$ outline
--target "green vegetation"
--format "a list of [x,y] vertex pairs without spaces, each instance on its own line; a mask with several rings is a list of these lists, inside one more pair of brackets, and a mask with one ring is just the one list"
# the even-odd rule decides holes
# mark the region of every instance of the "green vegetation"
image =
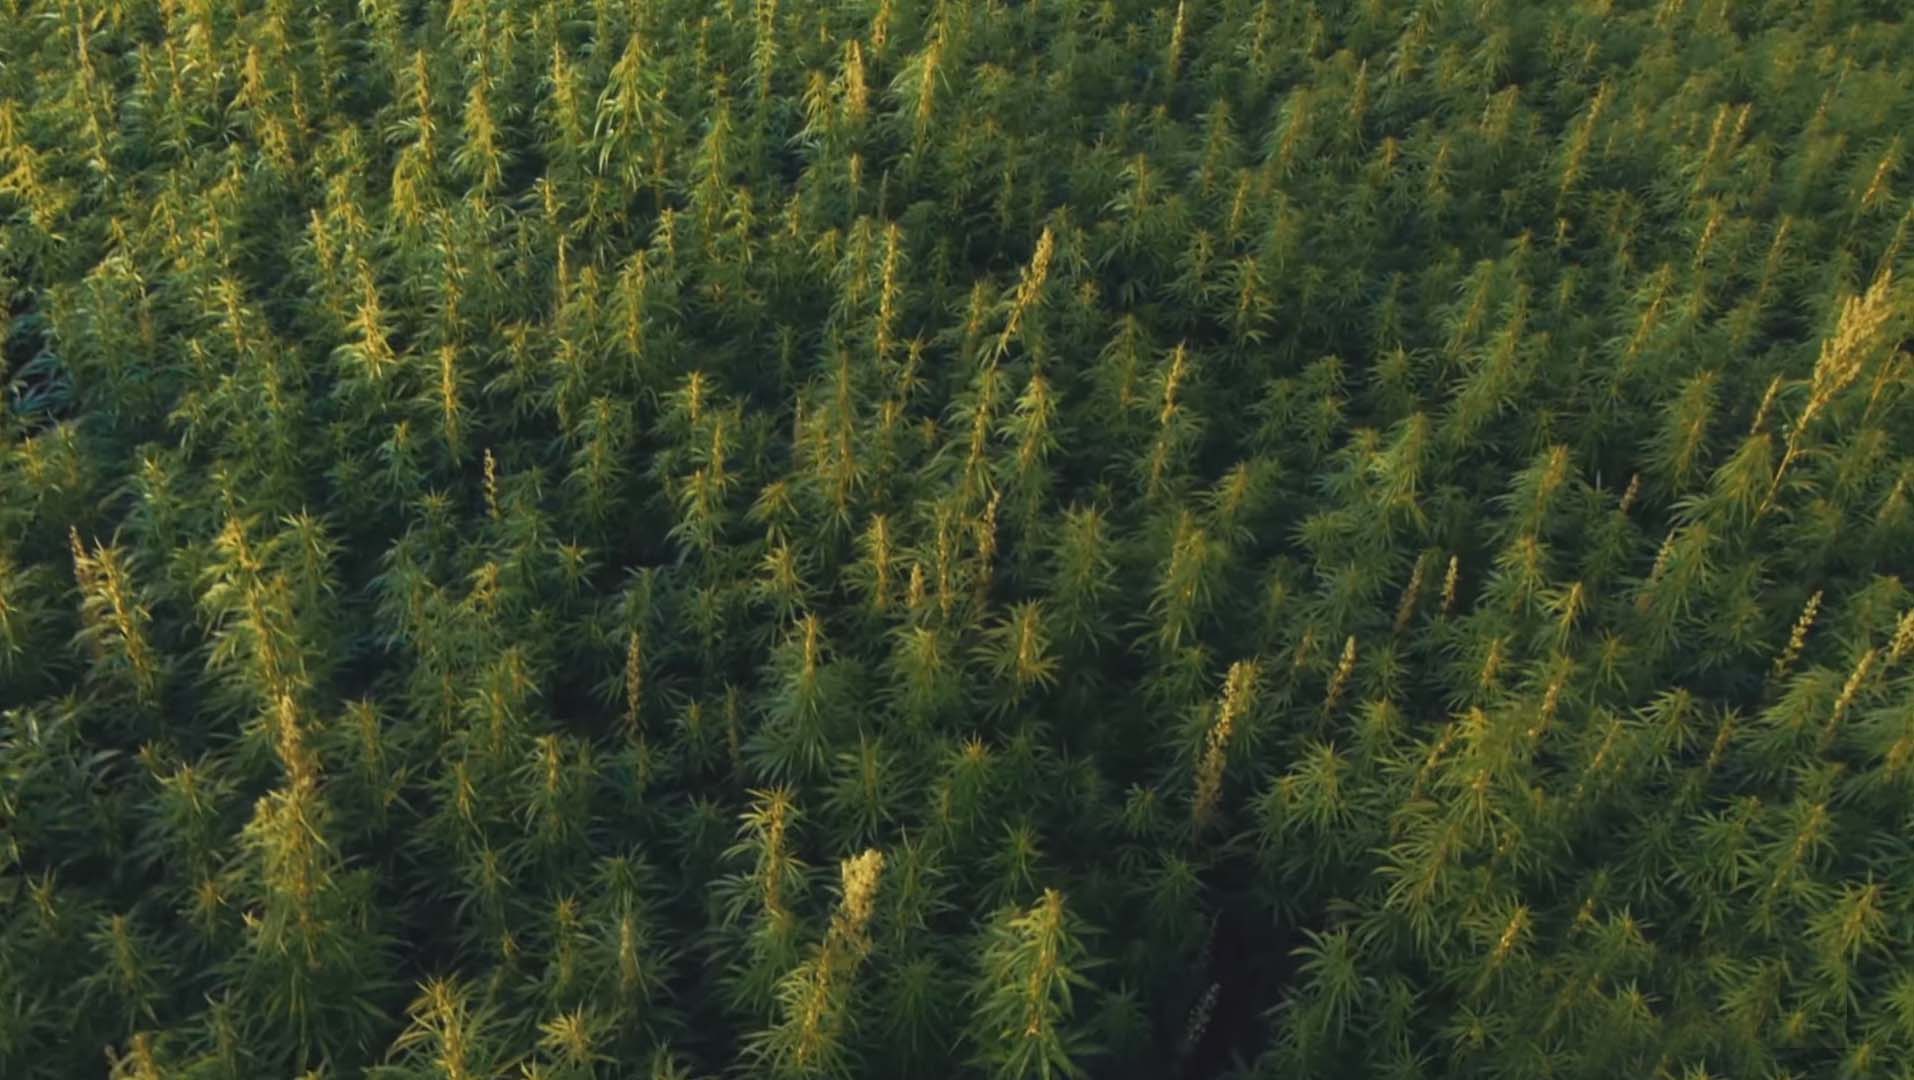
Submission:
[[1136,1077],[1881,1078],[1914,1077],[1914,97],[1914,29],[1900,0],[313,0],[0,0],[0,1074],[12,1080],[257,1078]]

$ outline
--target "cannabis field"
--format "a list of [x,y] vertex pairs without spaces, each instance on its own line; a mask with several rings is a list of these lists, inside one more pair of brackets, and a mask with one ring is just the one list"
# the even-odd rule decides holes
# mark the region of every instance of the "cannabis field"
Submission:
[[12,1080],[924,1078],[1914,1078],[1914,86],[1914,25],[1896,0],[0,0],[0,1075]]

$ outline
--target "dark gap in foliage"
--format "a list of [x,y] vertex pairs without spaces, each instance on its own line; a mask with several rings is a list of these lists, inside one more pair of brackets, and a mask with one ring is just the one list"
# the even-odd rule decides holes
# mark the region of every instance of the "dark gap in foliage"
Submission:
[[[1218,869],[1221,877],[1237,879],[1231,882],[1211,881],[1219,898],[1213,910],[1213,930],[1205,952],[1209,964],[1195,988],[1198,997],[1189,1005],[1196,1009],[1215,987],[1207,1023],[1179,1066],[1181,1080],[1208,1080],[1252,1061],[1266,1041],[1271,1015],[1289,991],[1295,979],[1298,962],[1293,950],[1303,941],[1301,929],[1268,908],[1248,884],[1253,870],[1240,859],[1231,859]],[[1171,1044],[1187,1035],[1188,1014],[1167,1018],[1174,1026],[1163,1033]]]

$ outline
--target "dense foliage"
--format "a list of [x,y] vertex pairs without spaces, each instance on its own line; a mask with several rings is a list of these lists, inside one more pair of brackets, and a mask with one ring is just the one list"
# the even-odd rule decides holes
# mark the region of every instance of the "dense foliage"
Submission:
[[1077,1076],[1910,1077],[1914,1061],[1914,323],[1914,36],[1899,0],[832,0],[0,0],[0,1074],[10,1078]]

